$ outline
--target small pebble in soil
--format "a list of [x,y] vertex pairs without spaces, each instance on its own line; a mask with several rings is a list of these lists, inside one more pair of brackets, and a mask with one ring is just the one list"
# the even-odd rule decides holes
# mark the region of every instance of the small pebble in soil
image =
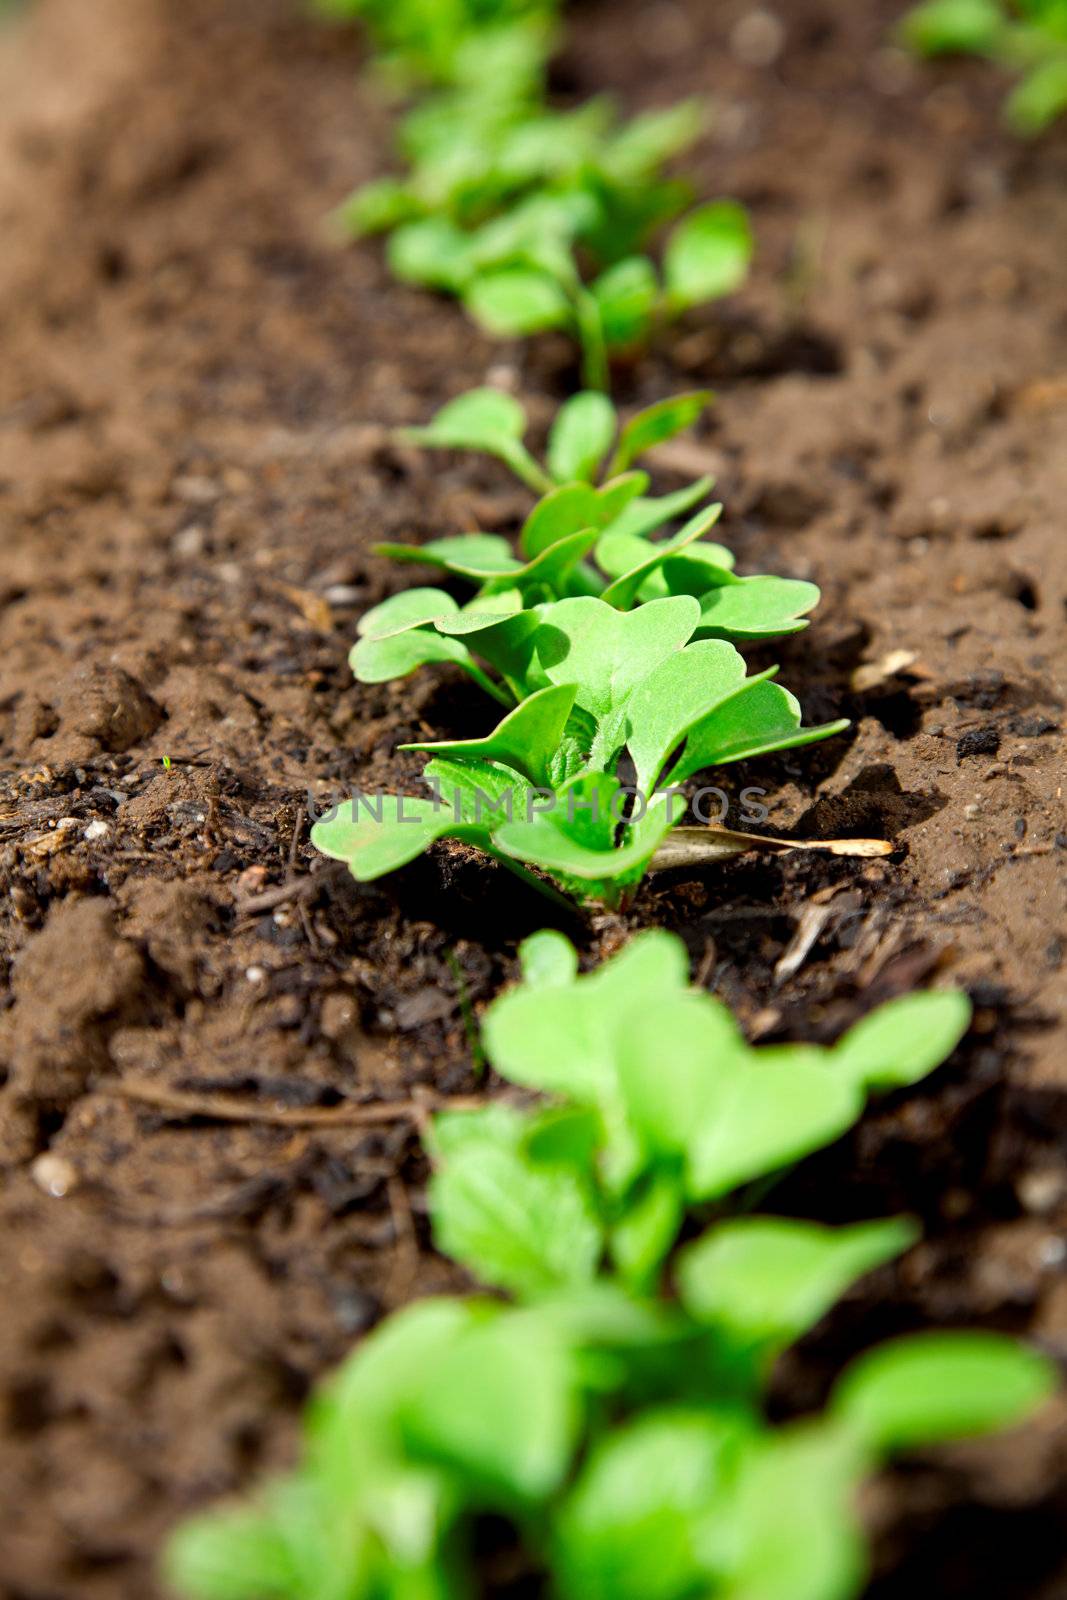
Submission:
[[62,1198],[77,1186],[79,1174],[68,1160],[49,1151],[37,1156],[30,1168],[31,1178],[43,1192],[55,1198]]
[[84,838],[87,842],[95,842],[108,838],[110,831],[109,825],[103,821],[98,819],[90,822],[85,829]]
[[245,977],[248,982],[252,984],[257,985],[264,983],[267,977],[267,971],[264,967],[257,965],[251,965],[245,971]]
[[785,43],[785,27],[779,17],[767,9],[757,8],[740,18],[730,33],[730,48],[735,59],[746,66],[763,69],[770,66],[779,58]]
[[1053,1168],[1035,1170],[1023,1175],[1016,1184],[1016,1191],[1020,1202],[1026,1211],[1033,1214],[1041,1214],[1051,1212],[1063,1197],[1067,1186],[1067,1176]]
[[965,759],[982,755],[996,755],[1000,746],[1000,736],[995,728],[989,726],[975,729],[963,735],[957,742],[956,748],[957,762],[961,763]]

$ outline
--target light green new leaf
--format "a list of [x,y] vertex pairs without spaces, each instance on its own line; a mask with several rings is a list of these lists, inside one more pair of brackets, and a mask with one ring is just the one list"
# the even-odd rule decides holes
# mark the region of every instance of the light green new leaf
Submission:
[[[311,831],[311,842],[316,849],[333,859],[344,861],[357,881],[370,881],[400,868],[418,857],[438,839],[457,830],[448,808],[433,801],[402,796],[367,797],[366,802],[347,801],[338,808],[336,814],[316,822]],[[474,834],[470,842],[481,843],[481,834]]]
[[630,696],[627,706],[626,744],[635,763],[637,788],[651,794],[672,752],[681,744],[692,728],[706,719],[713,708],[733,695],[746,680],[746,662],[739,652],[727,642],[697,641],[656,666]]
[[489,332],[502,337],[521,336],[570,325],[573,315],[569,299],[555,277],[545,271],[515,266],[485,272],[473,279],[466,287],[463,298],[468,310]]
[[418,217],[422,209],[419,198],[410,186],[390,177],[385,177],[361,186],[338,207],[335,216],[341,226],[350,237],[357,238],[391,230]]
[[572,1356],[550,1322],[533,1312],[503,1311],[474,1325],[426,1366],[423,1385],[402,1410],[401,1426],[411,1453],[450,1469],[480,1497],[489,1494],[503,1506],[536,1502],[557,1490],[569,1466],[577,1438],[581,1411]]
[[525,411],[514,398],[496,389],[478,388],[458,397],[441,408],[428,426],[403,430],[402,437],[415,444],[435,448],[468,449],[483,451],[501,459],[525,482],[540,493],[549,487],[549,480],[521,443],[526,427]]
[[698,137],[706,120],[705,105],[699,99],[689,99],[663,109],[647,112],[630,119],[613,138],[606,153],[606,160],[609,170],[624,183],[639,183],[657,170],[665,160],[684,149]]
[[609,468],[609,475],[624,471],[639,455],[691,427],[714,398],[712,391],[695,391],[663,400],[641,411],[628,421],[624,427]]
[[606,344],[613,348],[625,347],[644,338],[649,331],[660,297],[660,287],[652,263],[645,257],[638,256],[628,258],[611,267],[591,284],[591,295],[598,312]]
[[753,679],[717,707],[691,731],[681,758],[671,770],[669,782],[675,784],[706,768],[800,746],[823,739],[842,731],[850,725],[847,720],[806,728],[801,726],[801,707],[793,695],[764,675]]
[[706,1412],[679,1409],[650,1412],[608,1435],[594,1450],[558,1516],[554,1544],[554,1569],[560,1593],[568,1600],[667,1600],[711,1592],[701,1553],[705,1526],[735,1473],[746,1436],[736,1420]]
[[668,1171],[652,1172],[637,1193],[629,1196],[625,1213],[611,1230],[609,1244],[612,1261],[625,1282],[637,1292],[651,1292],[664,1261],[675,1241],[685,1213],[685,1198],[681,1182],[675,1173]]
[[611,523],[606,531],[614,535],[628,535],[644,538],[691,509],[709,494],[714,485],[714,478],[708,476],[695,481],[684,488],[666,496],[651,498],[639,497],[634,499]]
[[906,1250],[918,1236],[918,1228],[905,1218],[830,1228],[783,1218],[742,1217],[720,1223],[679,1254],[676,1271],[682,1304],[698,1320],[728,1331],[737,1341],[775,1354],[812,1328],[857,1279]]
[[889,1090],[915,1084],[947,1059],[966,1032],[970,1021],[972,1009],[966,994],[952,990],[938,990],[899,997],[879,1007],[849,1030],[830,1053],[830,1065],[869,1091]]
[[357,625],[357,633],[362,637],[376,639],[430,623],[438,617],[453,614],[459,610],[457,603],[445,590],[427,587],[416,587],[396,594],[366,612]]
[[302,1593],[300,1558],[292,1548],[284,1530],[268,1510],[242,1507],[198,1516],[180,1525],[165,1550],[164,1577],[171,1591],[198,1600],[252,1600],[253,1595],[265,1600],[291,1600]]
[[444,217],[431,217],[406,223],[390,234],[386,250],[390,271],[400,281],[436,288],[452,293],[460,293],[471,272],[471,245],[469,237]]
[[1009,96],[1004,109],[1009,125],[1018,133],[1028,138],[1042,132],[1067,110],[1067,37],[1059,43],[1060,53],[1049,60],[1041,62],[1028,72]]
[[699,616],[699,606],[692,596],[654,601],[632,612],[622,613],[597,598],[569,598],[543,608],[541,624],[534,638],[537,658],[548,681],[573,684],[578,685],[577,704],[601,722],[617,709],[658,664],[682,648],[691,635]]
[[746,1047],[728,1010],[709,996],[693,993],[681,997],[668,1008],[658,1007],[633,1020],[619,1047],[618,1074],[629,1116],[651,1155],[685,1163],[687,1193],[692,1200],[718,1199],[743,1183],[774,1172],[838,1137],[857,1118],[864,1100],[859,1090],[827,1070],[816,1052],[797,1047],[765,1048],[752,1052]]
[[354,675],[358,681],[368,684],[384,682],[408,676],[419,667],[430,662],[451,662],[469,671],[474,665],[469,652],[458,641],[444,637],[428,629],[414,627],[381,638],[370,637],[359,640],[350,653],[349,662]]
[[479,583],[488,578],[519,572],[523,564],[514,556],[509,541],[498,535],[470,533],[428,541],[419,546],[388,542],[374,545],[374,553],[399,561],[436,567]]
[[488,1058],[500,1076],[526,1087],[567,1096],[580,1103],[597,1105],[610,1093],[615,1082],[615,1054],[617,1037],[628,1029],[630,1018],[658,1000],[668,1001],[685,993],[688,982],[688,958],[682,940],[657,929],[637,934],[622,950],[588,976],[575,977],[569,984],[555,983],[549,1004],[539,987],[524,983],[505,992],[488,1007],[483,1024],[483,1038]]
[[576,690],[573,685],[551,686],[532,695],[501,721],[491,734],[480,739],[413,743],[398,748],[420,750],[444,757],[497,761],[522,773],[534,786],[549,786],[549,764],[563,736],[563,731],[574,702]]
[[578,955],[570,942],[563,934],[551,929],[546,929],[527,937],[518,948],[523,982],[528,988],[565,988],[574,983],[578,972]]
[[853,1505],[867,1463],[845,1435],[826,1426],[801,1424],[769,1434],[757,1442],[742,1460],[737,1494],[724,1500],[721,1523],[710,1541],[709,1557],[726,1556],[724,1573],[714,1589],[715,1600],[851,1600],[861,1590],[867,1555]]
[[902,25],[903,38],[910,48],[923,55],[971,52],[981,54],[995,50],[1006,30],[1006,17],[1000,0],[929,0],[910,11]]
[[[468,1268],[478,1280],[527,1299],[594,1279],[603,1247],[603,1234],[592,1195],[579,1169],[567,1164],[536,1161],[521,1147],[528,1117],[512,1111],[506,1120],[479,1111],[441,1116],[434,1122],[434,1138],[443,1159],[431,1182],[429,1193],[436,1248]],[[449,1123],[463,1122],[462,1142],[449,1144]]]
[[643,557],[637,564],[621,574],[603,590],[601,598],[607,603],[624,610],[631,608],[648,579],[671,557],[702,538],[705,533],[719,521],[723,508],[720,502],[705,509],[687,523],[676,535],[660,544],[646,547]]
[[599,526],[601,508],[598,492],[587,484],[572,483],[552,490],[537,503],[527,518],[520,536],[519,547],[527,559],[531,559],[564,538],[587,528]]
[[547,451],[547,463],[550,474],[557,483],[594,482],[599,464],[611,446],[617,423],[615,408],[607,397],[597,392],[585,391],[573,396],[559,410],[550,429]]
[[1058,1378],[1051,1362],[1014,1340],[988,1332],[935,1332],[900,1339],[877,1347],[851,1364],[833,1392],[833,1412],[869,1448],[878,1452],[909,1449],[999,1429],[1022,1421],[1055,1390]]
[[690,213],[673,231],[668,240],[664,255],[664,274],[667,292],[673,307],[681,309],[721,297],[736,290],[745,279],[754,249],[754,243],[749,219],[743,207],[732,201],[716,201],[705,205]]
[[696,637],[717,637],[752,642],[784,636],[801,630],[807,626],[806,616],[820,601],[820,589],[813,583],[770,575],[760,575],[743,578],[727,575],[724,581],[705,591],[701,597],[701,618]]
[[718,1101],[716,1112],[706,1128],[696,1131],[690,1143],[687,1168],[689,1192],[694,1199],[718,1198],[747,1181],[772,1173],[833,1142],[856,1121],[864,1106],[861,1092],[829,1071],[816,1052],[809,1052],[800,1047],[762,1047],[745,1062],[734,1060]]

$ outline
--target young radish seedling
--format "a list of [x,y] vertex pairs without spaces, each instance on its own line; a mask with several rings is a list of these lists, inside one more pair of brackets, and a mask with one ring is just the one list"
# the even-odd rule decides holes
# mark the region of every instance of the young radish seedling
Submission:
[[650,235],[693,203],[690,185],[663,175],[665,162],[696,139],[703,120],[699,104],[688,102],[620,124],[611,103],[602,97],[565,113],[547,106],[546,70],[552,44],[544,7],[498,8],[477,16],[460,0],[448,7],[412,6],[385,20],[378,5],[366,7],[392,49],[391,62],[443,86],[403,119],[400,144],[409,169],[404,177],[379,179],[357,191],[338,211],[339,222],[351,236],[388,233],[388,263],[398,279],[456,295],[489,331],[506,337],[565,329],[581,343],[588,386],[607,388],[609,353],[645,342],[655,328],[694,306],[733,292],[745,278],[752,252],[751,230],[743,208],[726,199],[701,206],[678,223],[665,242],[661,270],[642,252]]
[[[505,615],[458,613],[378,642],[412,650],[419,660],[447,659],[485,679],[476,655],[498,674],[492,688],[519,703],[487,738],[413,745],[435,757],[425,770],[434,798],[352,799],[315,824],[311,842],[326,855],[345,861],[356,879],[368,881],[408,863],[440,837],[477,845],[511,867],[536,867],[573,898],[617,905],[633,897],[657,850],[683,813],[678,792],[687,779],[708,768],[810,743],[844,730],[846,721],[804,728],[797,700],[772,680],[773,669],[750,678],[740,652],[723,639],[699,637],[704,611],[692,595],[652,600],[631,612],[622,612],[598,598],[573,598]],[[625,785],[618,769],[625,753],[635,784]]]
[[[478,589],[462,615],[506,614],[543,601],[578,596],[596,596],[625,611],[644,601],[688,593],[702,603],[698,635],[754,643],[801,630],[820,596],[815,584],[768,575],[736,577],[732,552],[704,539],[722,513],[718,503],[696,511],[672,537],[650,544],[650,536],[706,498],[714,480],[707,478],[659,499],[647,497],[648,475],[631,469],[634,459],[692,424],[711,397],[705,392],[684,395],[641,411],[619,431],[615,410],[604,396],[584,391],[560,409],[549,434],[545,468],[525,448],[526,415],[517,401],[493,388],[469,392],[446,406],[427,428],[406,430],[403,438],[429,447],[478,449],[506,461],[523,481],[546,491],[523,524],[517,556],[506,539],[482,532],[437,539],[420,546],[388,543],[375,548],[395,559],[433,567]],[[423,659],[449,659],[449,650],[427,632],[460,610],[448,592],[427,588],[396,595],[363,616],[351,662],[356,678],[372,684],[407,674]]]
[[[949,1053],[967,1024],[967,1001],[951,992],[914,996],[875,1011],[828,1051],[802,1046],[749,1049],[722,1005],[688,986],[681,941],[649,933],[589,978],[576,978],[576,952],[557,934],[539,934],[522,948],[526,982],[490,1007],[485,1043],[498,1072],[553,1099],[524,1111],[503,1103],[435,1119],[431,1211],[437,1245],[511,1300],[432,1298],[389,1318],[311,1404],[301,1467],[269,1485],[251,1505],[191,1521],[171,1543],[166,1567],[174,1590],[196,1600],[468,1600],[481,1591],[475,1528],[487,1516],[509,1534],[528,1576],[565,1600],[846,1600],[861,1590],[867,1560],[854,1505],[857,1489],[889,1454],[1016,1423],[1040,1404],[1054,1385],[1048,1362],[995,1333],[930,1333],[894,1340],[858,1356],[837,1381],[822,1414],[770,1427],[763,1402],[775,1358],[814,1325],[856,1281],[912,1245],[916,1229],[901,1218],[834,1227],[750,1214],[751,1185],[838,1136],[857,1116],[867,1091],[915,1083]],[[719,1220],[678,1249],[687,1215],[714,1200]]]

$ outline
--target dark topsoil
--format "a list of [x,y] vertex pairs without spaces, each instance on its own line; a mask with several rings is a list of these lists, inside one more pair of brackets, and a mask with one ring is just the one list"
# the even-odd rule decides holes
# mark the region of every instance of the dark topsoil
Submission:
[[[420,763],[391,753],[400,740],[490,723],[493,709],[444,674],[373,690],[352,686],[345,659],[359,610],[405,580],[368,551],[373,539],[514,526],[528,502],[501,468],[416,456],[387,435],[488,375],[524,394],[540,424],[574,379],[565,345],[492,346],[450,306],[390,284],[374,247],[337,251],[322,224],[330,205],[388,160],[389,118],[357,80],[360,40],[303,22],[284,0],[43,0],[0,41],[0,703],[3,1016],[0,1378],[4,1600],[145,1600],[163,1530],[185,1511],[293,1459],[300,1401],[364,1328],[413,1294],[461,1282],[427,1247],[418,1141],[409,1120],[360,1125],[356,1104],[475,1089],[465,1018],[513,974],[516,939],[551,916],[545,905],[464,852],[444,850],[384,887],[358,888],[308,849],[305,791],[415,777]],[[791,0],[786,49],[773,69],[746,67],[727,44],[745,4],[607,2],[576,7],[560,92],[618,87],[632,106],[711,90],[719,118],[699,157],[700,192],[737,194],[751,206],[762,246],[753,284],[724,311],[695,317],[619,379],[627,403],[710,382],[721,400],[701,435],[661,463],[663,484],[708,463],[718,472],[740,567],[817,578],[825,592],[817,623],[778,653],[812,720],[851,714],[851,735],[730,778],[768,789],[774,828],[892,836],[900,851],[885,865],[794,856],[655,881],[630,915],[573,926],[589,962],[649,923],[680,931],[703,981],[735,1005],[754,1037],[831,1037],[871,1003],[939,975],[968,986],[978,1005],[972,1038],[929,1087],[892,1102],[781,1190],[780,1205],[830,1220],[912,1210],[927,1241],[848,1300],[782,1371],[778,1411],[817,1405],[840,1361],[887,1332],[961,1322],[1028,1332],[1055,1353],[1067,1343],[1064,1001],[1067,851],[1062,812],[1067,461],[1067,136],[1023,149],[997,131],[995,74],[980,64],[926,74],[884,47],[895,5]],[[1010,1438],[908,1462],[870,1494],[878,1600],[900,1600],[922,1578],[942,1596],[1064,1596],[1065,1406]],[[195,1094],[209,1116],[145,1103],[151,1092]]]

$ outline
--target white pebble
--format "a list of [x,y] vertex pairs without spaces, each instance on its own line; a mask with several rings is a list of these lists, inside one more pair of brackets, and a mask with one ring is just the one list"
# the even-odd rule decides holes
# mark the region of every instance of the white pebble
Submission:
[[770,11],[760,8],[750,12],[737,22],[730,35],[730,48],[735,58],[744,65],[756,68],[770,67],[779,58],[785,43],[785,28],[780,18]]
[[47,1152],[37,1157],[33,1162],[30,1169],[33,1180],[41,1190],[52,1197],[61,1198],[71,1191],[78,1183],[78,1173],[71,1163],[61,1156]]
[[261,984],[266,981],[267,975],[267,970],[263,967],[259,965],[252,965],[245,970],[245,977],[248,982],[254,984]]

